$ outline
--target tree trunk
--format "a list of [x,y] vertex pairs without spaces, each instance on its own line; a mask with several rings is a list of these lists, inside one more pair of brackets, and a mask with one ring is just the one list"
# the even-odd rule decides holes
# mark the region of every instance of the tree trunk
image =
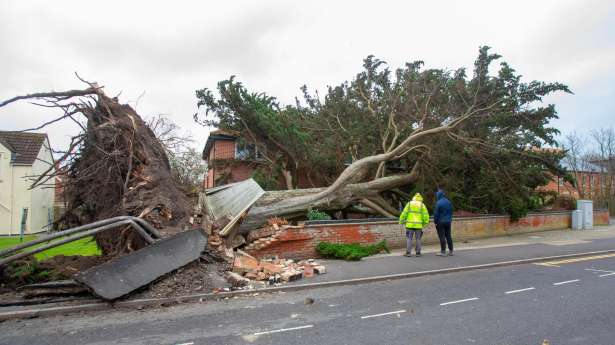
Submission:
[[[321,210],[339,210],[349,208],[363,199],[367,200],[381,198],[379,193],[414,183],[418,176],[418,164],[415,164],[415,168],[408,174],[389,176],[367,182],[350,184],[335,192],[319,199],[313,198],[324,191],[329,187],[319,188],[299,189],[288,191],[278,191],[268,192],[248,213],[240,228],[240,232],[246,232],[259,227],[272,217],[286,217],[290,218],[305,215],[309,208]],[[385,211],[385,216],[394,216],[391,212]],[[374,210],[378,213],[385,208],[378,206],[379,210]],[[371,205],[377,204],[370,200]],[[369,207],[373,209],[370,205],[363,205]]]

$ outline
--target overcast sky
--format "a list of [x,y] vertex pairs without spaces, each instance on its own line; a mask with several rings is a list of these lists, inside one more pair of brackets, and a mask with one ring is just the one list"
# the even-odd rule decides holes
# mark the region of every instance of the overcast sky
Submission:
[[[156,4],[152,1],[0,1],[0,100],[25,93],[85,87],[73,76],[75,71],[86,79],[99,82],[109,95],[121,92],[120,100],[135,105],[142,117],[163,113],[195,136],[201,150],[208,131],[193,123],[192,116],[196,110],[195,90],[206,87],[215,88],[217,82],[234,74],[252,90],[268,92],[284,103],[293,101],[301,85],[320,90],[353,77],[361,68],[362,59],[371,53],[395,68],[407,61],[425,60],[427,67],[449,68],[471,67],[480,45],[489,45],[528,80],[558,81],[569,84],[575,95],[559,94],[547,100],[557,106],[561,118],[553,124],[565,133],[615,125],[615,0],[549,1],[302,1],[167,1]],[[25,129],[39,124],[53,115],[48,110],[23,102],[0,109],[1,130]],[[62,148],[76,128],[68,122],[47,128],[53,147]]]

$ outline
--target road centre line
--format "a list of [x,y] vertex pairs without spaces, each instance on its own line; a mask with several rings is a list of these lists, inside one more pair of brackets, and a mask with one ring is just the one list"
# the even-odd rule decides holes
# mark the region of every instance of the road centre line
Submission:
[[258,336],[267,334],[271,334],[284,332],[296,330],[305,329],[314,327],[314,325],[306,325],[304,326],[300,326],[296,327],[288,328],[281,329],[254,333],[254,336]]
[[471,298],[465,299],[453,301],[442,303],[441,302],[440,306],[444,306],[446,305],[459,303],[471,301],[477,300],[480,298],[476,297]]
[[574,280],[565,281],[561,282],[553,283],[554,286],[557,286],[566,284],[581,281],[578,279],[576,279]]
[[522,289],[509,291],[505,292],[507,294],[511,294],[523,292],[533,290],[536,288],[534,287],[529,287],[531,288],[526,288]]
[[405,310],[400,310],[396,311],[379,314],[377,314],[371,315],[361,316],[361,319],[365,319],[370,318],[383,316],[395,314],[405,313],[407,311]]
[[598,276],[600,277],[604,277],[608,276],[615,275],[615,272],[611,272],[611,273],[600,275]]
[[598,272],[611,273],[615,273],[614,271],[603,270],[599,269],[586,268],[585,270],[590,271]]

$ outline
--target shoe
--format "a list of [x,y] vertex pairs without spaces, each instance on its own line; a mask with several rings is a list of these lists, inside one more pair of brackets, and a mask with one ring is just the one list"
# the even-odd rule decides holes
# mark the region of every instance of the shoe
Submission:
[[421,257],[422,256],[420,252],[417,252],[415,256],[417,257]]
[[402,256],[406,257],[412,257],[412,254],[407,252],[407,253]]
[[435,255],[438,256],[442,257],[446,256],[446,253],[444,252],[440,252]]
[[449,251],[448,256],[454,256],[454,252],[453,251]]

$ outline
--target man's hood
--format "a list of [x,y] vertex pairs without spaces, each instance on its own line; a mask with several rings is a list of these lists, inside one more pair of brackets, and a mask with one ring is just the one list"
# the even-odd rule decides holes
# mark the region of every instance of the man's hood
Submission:
[[436,194],[437,201],[438,200],[443,199],[445,195],[444,191],[440,190],[438,190]]
[[416,193],[413,198],[412,200],[415,201],[421,201],[422,203],[423,199],[423,198],[420,193]]

